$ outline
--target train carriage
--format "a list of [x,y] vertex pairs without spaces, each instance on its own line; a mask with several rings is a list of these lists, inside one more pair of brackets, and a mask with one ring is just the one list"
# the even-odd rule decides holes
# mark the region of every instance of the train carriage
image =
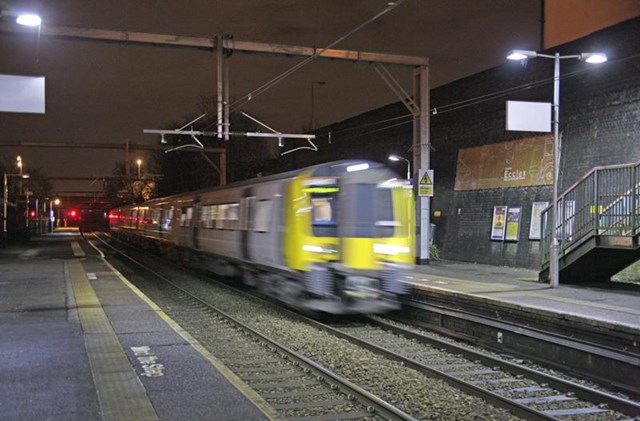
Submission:
[[381,313],[400,308],[400,296],[409,293],[409,285],[403,281],[404,274],[414,262],[414,205],[412,188],[382,164],[358,160],[332,162],[286,173],[158,199],[113,210],[110,219],[111,231],[116,235],[145,247],[154,248],[166,255],[192,266],[219,274],[240,276],[246,284],[254,286],[294,307],[337,314],[356,313]]

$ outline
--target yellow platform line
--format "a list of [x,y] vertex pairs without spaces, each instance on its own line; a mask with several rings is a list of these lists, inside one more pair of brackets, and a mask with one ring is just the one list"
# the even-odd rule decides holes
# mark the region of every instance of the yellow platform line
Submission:
[[91,285],[79,260],[70,260],[65,263],[67,272],[73,291],[78,312],[84,335],[84,340],[103,421],[148,421],[159,419],[147,395],[144,387],[135,372],[118,339],[102,306]]
[[71,246],[74,256],[77,257],[85,257],[86,255],[77,241],[73,241],[71,242]]

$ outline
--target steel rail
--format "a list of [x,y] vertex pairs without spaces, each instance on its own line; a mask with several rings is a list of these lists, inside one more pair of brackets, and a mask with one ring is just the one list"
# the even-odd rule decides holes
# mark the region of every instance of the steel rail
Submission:
[[492,356],[478,351],[472,350],[463,346],[459,346],[414,332],[389,323],[380,318],[370,318],[371,322],[376,324],[383,329],[408,338],[427,343],[433,346],[447,349],[451,352],[459,353],[471,360],[476,360],[493,367],[498,367],[504,371],[512,374],[524,376],[537,382],[544,383],[562,392],[575,394],[578,398],[588,401],[607,405],[608,408],[628,414],[640,415],[640,406],[637,402],[594,389],[516,364]]
[[[637,371],[640,364],[640,355],[586,340],[519,324],[512,321],[500,320],[463,309],[466,303],[457,303],[456,308],[449,307],[443,304],[434,304],[417,301],[407,301],[407,306],[418,311],[422,314],[435,314],[441,323],[446,317],[456,322],[451,325],[461,326],[461,322],[467,323],[474,326],[474,332],[482,331],[501,332],[520,338],[516,343],[521,344],[524,339],[538,343],[544,343],[546,355],[550,353],[550,348],[555,349],[554,355],[561,353],[567,356],[569,352],[579,361],[592,361],[596,360],[600,362],[609,361],[612,366],[619,367],[624,371]],[[583,369],[586,364],[573,364],[568,366],[566,361],[562,364],[554,360],[549,360],[543,355],[539,355],[528,347],[521,347],[529,351],[526,355],[522,349],[513,349],[508,346],[509,341],[503,340],[503,346],[492,346],[482,341],[477,337],[471,337],[467,334],[457,332],[442,326],[429,323],[416,321],[405,317],[398,317],[398,319],[407,323],[420,325],[428,329],[469,342],[474,341],[481,345],[495,350],[517,354],[522,357],[534,360],[544,365],[550,366],[566,371],[569,366],[571,371],[593,382],[603,384],[629,395],[638,396],[638,389],[636,385],[625,383],[621,377],[614,377],[618,370],[611,369],[606,373],[609,377],[605,378],[602,374],[593,373]],[[617,404],[614,396],[612,401],[607,403],[613,406]],[[572,335],[577,335],[576,330],[571,330]]]

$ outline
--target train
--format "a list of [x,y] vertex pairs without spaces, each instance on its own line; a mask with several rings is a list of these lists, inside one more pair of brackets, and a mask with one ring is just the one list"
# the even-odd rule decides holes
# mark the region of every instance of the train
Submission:
[[415,262],[414,197],[412,187],[383,164],[366,160],[341,160],[292,171],[201,190],[164,197],[113,209],[108,213],[110,232],[116,237],[153,251],[191,267],[238,280],[296,309],[337,315],[356,314],[379,314],[401,309],[402,298],[411,293],[411,285],[404,278]]

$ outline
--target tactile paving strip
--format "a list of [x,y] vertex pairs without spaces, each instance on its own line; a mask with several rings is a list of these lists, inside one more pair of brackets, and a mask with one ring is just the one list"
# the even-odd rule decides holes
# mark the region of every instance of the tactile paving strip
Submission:
[[102,415],[103,420],[124,421],[133,420],[137,421],[158,420],[158,417],[150,401],[142,384],[133,369],[87,277],[81,264],[78,260],[71,260],[67,262],[70,281],[72,286],[80,320],[84,334],[84,340]]

